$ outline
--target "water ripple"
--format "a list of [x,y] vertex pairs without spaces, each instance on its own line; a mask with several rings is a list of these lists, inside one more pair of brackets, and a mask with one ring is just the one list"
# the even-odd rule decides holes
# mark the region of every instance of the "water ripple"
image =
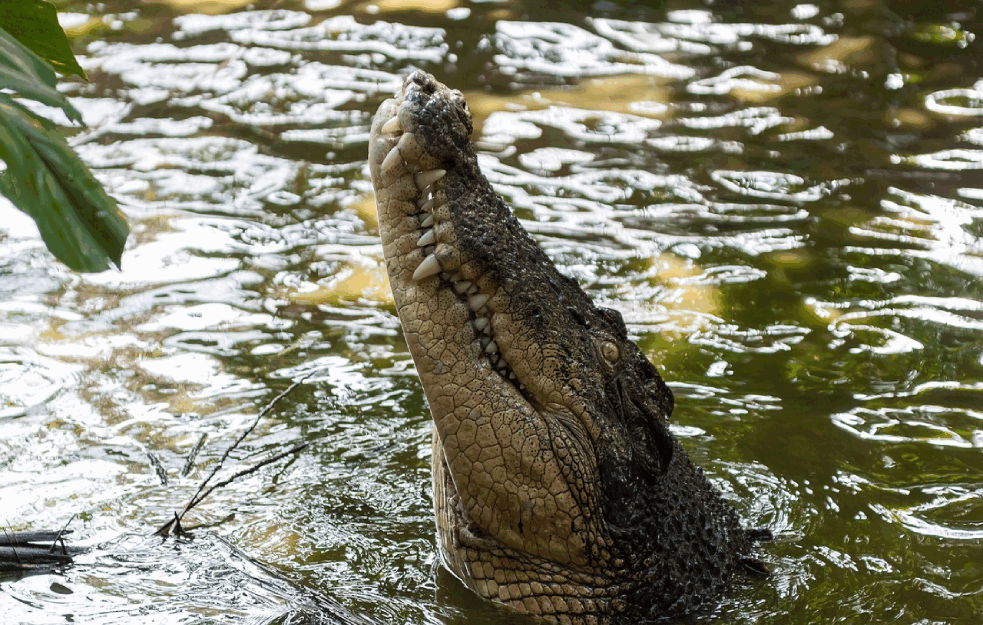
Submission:
[[203,15],[197,14],[177,16],[174,20],[174,24],[179,30],[172,35],[177,40],[198,36],[204,33],[215,30],[228,31],[251,30],[290,30],[305,26],[311,21],[311,15],[305,12],[282,10],[257,10],[248,12],[214,15]]
[[[968,227],[983,219],[983,209],[964,202],[933,195],[919,194],[892,187],[889,197],[882,200],[881,205],[888,215],[875,217],[865,225],[851,227],[850,232],[860,237],[900,244],[904,253],[926,258],[977,276],[983,275],[983,240]],[[888,247],[850,247],[846,250],[881,255],[898,255],[902,250]]]
[[[314,26],[281,31],[245,28],[230,31],[231,40],[243,45],[261,46],[293,51],[333,51],[378,54],[388,59],[439,62],[445,58],[449,49],[444,39],[445,31],[441,28],[426,28],[379,21],[371,24],[361,24],[350,15],[340,15],[326,20]],[[364,64],[380,64],[369,56]]]
[[[983,448],[983,414],[978,411],[956,409],[949,407],[922,405],[895,409],[871,409],[860,407],[845,413],[838,413],[831,416],[833,423],[838,427],[863,440],[887,443],[911,443],[928,444],[942,447]],[[963,427],[955,427],[955,423],[961,423]]]
[[715,327],[710,331],[701,331],[691,335],[689,340],[695,344],[708,346],[717,350],[738,353],[774,353],[780,351],[789,351],[791,347],[804,339],[809,333],[809,329],[791,325],[777,324],[761,329],[742,329],[730,324],[722,324]]
[[520,69],[540,73],[548,76],[579,77],[602,75],[639,73],[683,79],[691,77],[695,72],[687,67],[670,62],[660,55],[643,52],[628,52],[618,49],[608,40],[593,34],[575,25],[552,22],[522,22],[500,21],[496,23],[496,46],[502,52],[494,57],[495,62],[502,68]]
[[942,90],[928,94],[925,98],[925,107],[932,112],[955,116],[969,116],[974,117],[983,115],[983,81],[979,81],[972,89],[962,88]]
[[712,177],[726,189],[742,195],[758,198],[774,200],[778,199],[802,202],[815,201],[827,195],[849,181],[827,182],[808,186],[805,179],[796,175],[779,172],[755,171],[732,171],[718,170],[711,173]]
[[[128,535],[104,544],[77,559],[83,566],[68,570],[55,584],[47,577],[29,578],[18,583],[12,590],[17,601],[8,606],[6,616],[17,621],[34,621],[38,611],[67,611],[73,620],[78,618],[90,623],[113,623],[132,618],[142,623],[183,623],[202,622],[225,623],[265,623],[294,622],[295,618],[309,622],[361,622],[334,603],[309,590],[301,589],[250,558],[227,542],[203,531],[193,539],[163,542],[159,539]],[[114,579],[112,584],[104,583],[107,578]]]
[[[44,356],[27,347],[0,345],[0,419],[25,415],[28,410],[40,408],[52,400],[56,395],[77,385],[81,367]],[[0,435],[0,440],[6,438]]]

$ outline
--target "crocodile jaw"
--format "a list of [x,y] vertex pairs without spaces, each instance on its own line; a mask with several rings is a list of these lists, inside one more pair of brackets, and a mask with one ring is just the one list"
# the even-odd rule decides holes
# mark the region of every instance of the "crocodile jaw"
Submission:
[[[567,482],[569,472],[555,457],[557,439],[548,424],[528,399],[532,391],[518,378],[533,360],[512,355],[511,367],[505,357],[527,339],[496,329],[509,325],[509,298],[501,272],[491,271],[476,257],[467,226],[479,226],[494,249],[526,235],[476,167],[470,142],[471,122],[462,95],[448,90],[421,71],[406,80],[402,94],[382,104],[372,124],[369,159],[387,268],[404,333],[423,385],[435,423],[435,466],[449,468],[451,496],[460,500],[461,511],[486,539],[554,561],[584,566],[591,521],[581,510],[587,492],[574,493]],[[455,123],[439,129],[419,127],[420,108],[445,106],[449,103],[460,110],[427,113],[433,119],[452,119]],[[434,157],[434,145],[452,145],[461,158]],[[480,222],[468,223],[467,207],[482,207]],[[462,577],[471,577],[462,565],[451,568]],[[527,382],[539,384],[531,375]]]
[[[571,428],[563,422],[588,420],[571,407],[552,377],[555,355],[545,354],[511,317],[522,312],[510,288],[525,277],[516,267],[529,266],[529,257],[550,272],[549,279],[566,281],[527,235],[478,169],[470,141],[471,123],[463,98],[420,71],[407,78],[400,95],[382,104],[372,124],[369,159],[387,268],[401,323],[433,415],[435,501],[442,552],[447,567],[478,593],[534,613],[561,611],[548,598],[538,597],[525,606],[530,580],[560,586],[555,593],[569,596],[570,608],[578,609],[580,593],[588,597],[611,582],[597,573],[578,574],[605,547],[591,443],[579,424]],[[441,128],[421,127],[421,117],[453,121]],[[529,571],[531,559],[546,569],[541,575]],[[517,585],[526,581],[524,594]]]

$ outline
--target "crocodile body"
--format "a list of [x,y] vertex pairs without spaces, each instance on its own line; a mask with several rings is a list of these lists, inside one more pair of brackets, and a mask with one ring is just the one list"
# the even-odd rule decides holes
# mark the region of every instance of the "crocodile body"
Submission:
[[397,310],[433,416],[433,478],[439,545],[445,565],[477,594],[555,623],[633,623],[688,614],[714,603],[748,559],[754,538],[668,430],[674,398],[655,368],[629,338],[620,313],[596,306],[576,282],[560,273],[480,172],[471,139],[472,120],[462,95],[419,70],[408,77],[395,97],[382,104],[372,123],[369,158],[385,258]]

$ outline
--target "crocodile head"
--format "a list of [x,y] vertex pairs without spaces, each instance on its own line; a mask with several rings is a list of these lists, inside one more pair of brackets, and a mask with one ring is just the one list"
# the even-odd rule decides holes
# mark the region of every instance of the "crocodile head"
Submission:
[[446,566],[478,594],[555,622],[624,622],[691,612],[720,593],[750,548],[748,533],[740,528],[736,515],[693,464],[667,427],[674,399],[654,367],[630,339],[620,313],[596,306],[576,282],[560,273],[480,172],[471,139],[472,120],[463,96],[419,70],[408,77],[395,97],[382,104],[372,123],[369,156],[385,259],[397,310],[433,416],[434,493],[440,546]]

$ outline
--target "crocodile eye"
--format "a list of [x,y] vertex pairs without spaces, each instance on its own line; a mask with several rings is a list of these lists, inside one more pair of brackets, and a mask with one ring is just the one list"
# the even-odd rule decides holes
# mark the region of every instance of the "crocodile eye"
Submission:
[[610,363],[617,363],[620,357],[620,351],[618,347],[615,343],[608,341],[602,341],[600,345],[600,350],[603,357]]

